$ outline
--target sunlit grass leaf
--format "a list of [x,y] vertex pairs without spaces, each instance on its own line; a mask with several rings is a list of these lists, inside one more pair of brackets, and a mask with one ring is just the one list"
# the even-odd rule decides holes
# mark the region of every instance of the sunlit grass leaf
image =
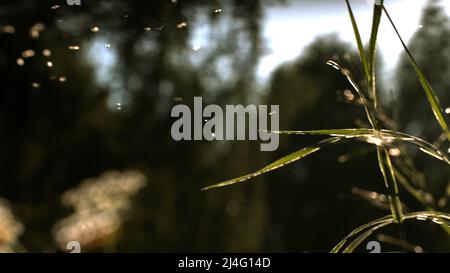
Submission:
[[362,62],[365,75],[365,77],[369,82],[370,76],[370,71],[366,56],[365,50],[362,41],[358,27],[356,21],[353,11],[350,4],[348,0],[346,0],[346,2],[353,29],[356,40],[361,61]]
[[290,131],[286,130],[282,131],[277,131],[273,133],[286,134],[307,135],[326,135],[330,136],[349,137],[355,137],[370,136],[374,134],[374,130],[373,129],[361,128],[353,128],[349,129],[332,129],[316,130],[294,131]]
[[363,242],[377,230],[392,223],[393,222],[384,222],[374,226],[370,229],[366,231],[360,235],[355,239],[349,243],[347,247],[341,252],[346,253],[351,253]]
[[379,26],[381,21],[382,11],[382,5],[384,4],[384,0],[382,0],[380,4],[374,3],[374,7],[372,24],[372,28],[370,41],[369,54],[369,65],[371,69],[371,75],[374,76],[374,71],[375,73],[374,66],[375,61],[376,45],[377,39]]
[[[359,227],[354,230],[336,245],[331,251],[331,253],[346,252],[352,252],[366,239],[375,231],[390,224],[396,223],[391,215],[386,216],[363,225]],[[416,212],[405,214],[403,218],[405,220],[424,221],[428,220],[435,224],[437,224],[445,229],[450,227],[450,214],[440,212],[428,211],[421,212]]]
[[383,224],[389,224],[393,222],[393,220],[392,215],[389,215],[373,221],[372,221],[361,226],[355,229],[337,244],[330,252],[333,253],[337,253],[347,244],[350,239],[358,235],[358,234],[366,232],[366,231]]
[[391,161],[390,156],[386,148],[377,147],[377,156],[380,170],[382,174],[385,185],[388,191],[389,204],[390,206],[392,216],[394,221],[399,224],[403,221],[403,212],[401,202],[399,196],[398,189],[395,172]]
[[376,80],[375,73],[376,69],[375,65],[376,45],[378,33],[379,26],[381,21],[382,11],[382,5],[384,4],[384,0],[381,0],[381,4],[374,3],[373,17],[371,35],[369,49],[369,57],[368,64],[370,69],[369,72],[370,74],[368,80],[369,88],[371,89],[374,102],[374,108],[377,109],[377,101],[378,101],[376,89]]
[[237,183],[243,182],[247,180],[260,175],[274,170],[294,162],[320,150],[322,148],[328,145],[333,144],[343,139],[338,137],[333,137],[321,141],[311,146],[309,146],[286,156],[280,159],[253,173],[229,180],[210,186],[203,188],[202,191],[206,190],[228,186]]
[[374,144],[378,146],[388,143],[398,141],[410,143],[418,147],[423,152],[428,155],[445,162],[450,165],[450,160],[446,154],[434,145],[422,139],[408,134],[389,130],[378,130],[362,128],[353,128],[351,129],[332,129],[318,130],[296,131],[276,131],[272,133],[292,135],[292,134],[299,135],[322,135],[347,138],[355,138],[371,144]]
[[422,71],[418,65],[415,59],[409,50],[402,38],[387,10],[383,5],[382,7],[384,11],[395,31],[404,49],[407,54],[412,65],[424,90],[429,103],[437,121],[446,135],[448,140],[450,140],[450,133],[448,125],[443,111],[438,98],[430,84]]
[[378,127],[377,122],[374,111],[371,108],[366,97],[355,81],[350,74],[348,70],[340,66],[337,62],[330,60],[326,62],[326,63],[342,73],[347,79],[357,93],[361,100],[364,107],[367,118],[372,127],[372,128],[377,129]]

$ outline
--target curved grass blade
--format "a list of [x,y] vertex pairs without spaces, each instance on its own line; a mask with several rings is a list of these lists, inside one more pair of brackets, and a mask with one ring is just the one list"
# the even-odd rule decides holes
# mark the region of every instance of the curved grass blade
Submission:
[[421,84],[424,90],[429,103],[437,121],[445,134],[448,140],[450,140],[450,131],[443,111],[438,98],[430,84],[422,71],[419,67],[415,59],[409,50],[402,38],[387,10],[383,5],[382,8],[390,22],[396,33],[403,47],[409,58]]
[[351,253],[363,242],[377,230],[390,224],[392,224],[392,222],[383,222],[385,223],[381,223],[373,227],[357,237],[357,238],[350,243],[348,245],[343,251],[343,253]]
[[322,135],[349,138],[356,138],[365,141],[365,142],[379,146],[396,141],[401,141],[410,143],[418,147],[423,152],[428,155],[445,162],[450,165],[450,160],[446,154],[432,144],[422,139],[408,134],[385,129],[378,131],[378,130],[362,128],[356,128],[352,129],[334,129],[318,130],[296,131],[274,131],[273,133],[293,135],[291,134],[300,135]]
[[352,86],[355,90],[360,98],[361,98],[366,114],[368,120],[371,125],[374,129],[378,129],[377,125],[377,121],[374,113],[370,107],[367,99],[362,91],[353,79],[347,69],[341,67],[337,62],[329,60],[326,64],[331,66],[337,70],[340,71],[342,75],[346,77],[348,81]]
[[396,140],[408,142],[418,147],[419,147],[420,150],[426,154],[436,158],[450,165],[450,160],[447,155],[434,145],[422,139],[405,133],[389,130],[381,130],[382,133],[386,135],[386,134],[390,135],[390,136],[392,140]]
[[393,223],[393,219],[391,215],[389,215],[373,221],[372,221],[361,226],[355,229],[337,244],[330,252],[333,253],[338,253],[346,244],[351,238],[367,230],[377,226],[381,224],[392,223]]
[[229,180],[210,186],[203,188],[202,187],[202,191],[228,186],[237,183],[243,182],[247,180],[260,175],[274,170],[294,162],[320,150],[322,148],[328,145],[333,144],[343,139],[339,137],[333,137],[321,141],[315,144],[316,145],[309,146],[286,156],[280,159],[253,173]]
[[[366,239],[376,230],[391,224],[394,224],[395,222],[391,215],[389,215],[373,221],[359,227],[354,230],[336,245],[330,252],[332,253],[345,252],[352,252]],[[403,218],[405,220],[414,220],[423,221],[428,220],[443,227],[444,229],[450,227],[450,214],[438,212],[430,211],[425,211],[421,212],[416,212],[405,214]],[[356,238],[352,240],[355,236]],[[343,247],[347,245],[347,247]]]

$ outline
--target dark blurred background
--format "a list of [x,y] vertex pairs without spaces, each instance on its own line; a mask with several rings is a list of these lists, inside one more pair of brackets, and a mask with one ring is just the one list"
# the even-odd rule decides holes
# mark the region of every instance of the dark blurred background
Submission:
[[[294,130],[359,127],[368,125],[355,93],[342,75],[324,63],[331,59],[350,70],[354,78],[363,85],[361,67],[354,44],[345,37],[352,30],[343,1],[252,1],[222,0],[82,1],[81,6],[68,6],[66,1],[0,1],[0,251],[41,252],[65,251],[66,241],[80,241],[82,251],[139,252],[212,251],[327,252],[353,229],[367,222],[389,214],[382,177],[379,172],[375,148],[363,143],[350,143],[328,148],[306,159],[241,184],[217,190],[201,192],[202,187],[254,171],[284,155],[315,142],[321,138],[297,136],[282,136],[277,152],[260,152],[258,141],[174,141],[170,136],[172,106],[181,103],[192,106],[194,96],[202,96],[205,104],[280,104],[280,128]],[[440,132],[415,74],[404,55],[396,51],[383,55],[391,46],[380,41],[378,86],[382,100],[381,118],[387,127],[414,134],[438,145],[447,152],[448,145],[439,139]],[[450,106],[450,23],[445,8],[449,1],[422,1],[425,7],[416,24],[409,27],[408,44],[439,96],[444,107]],[[411,161],[405,176],[420,188],[432,209],[449,212],[449,167],[408,147]],[[302,21],[304,12],[327,21],[327,14],[344,18],[345,25],[334,26],[344,33],[325,33],[319,28],[303,23],[313,33],[304,39],[294,29],[277,29],[298,52],[288,61],[278,64],[275,44],[278,38],[267,31],[283,18],[286,11],[300,13],[291,19]],[[408,242],[424,251],[450,251],[449,236],[439,227],[424,222],[406,225]],[[396,250],[395,232],[387,229],[372,238],[385,241],[382,249]],[[402,199],[408,212],[428,209],[402,190]],[[372,9],[363,1],[353,1],[359,11]],[[423,6],[408,3],[408,9],[422,10]],[[398,62],[389,58],[393,54],[398,55]],[[371,26],[363,24],[364,34]],[[363,244],[358,251],[366,252]]]

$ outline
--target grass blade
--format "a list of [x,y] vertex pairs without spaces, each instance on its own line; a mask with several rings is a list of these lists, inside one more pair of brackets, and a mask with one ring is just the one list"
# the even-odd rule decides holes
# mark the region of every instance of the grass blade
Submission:
[[355,137],[370,136],[374,134],[374,130],[372,129],[360,128],[353,128],[349,129],[332,129],[316,130],[294,131],[277,131],[273,133],[283,134],[308,135],[326,135],[330,136],[347,137],[345,138],[351,137]]
[[318,151],[322,148],[326,146],[338,142],[343,138],[336,137],[332,137],[321,141],[315,144],[316,145],[309,146],[286,156],[280,159],[253,173],[229,180],[210,186],[203,188],[202,187],[202,191],[228,186],[233,184],[242,182],[260,175],[274,170],[301,159],[309,155]]
[[356,239],[349,243],[347,247],[343,250],[343,253],[351,253],[363,242],[377,230],[388,225],[392,223],[393,222],[383,222],[373,227],[357,237]]
[[374,6],[372,27],[369,50],[369,57],[368,64],[370,69],[369,73],[370,73],[368,81],[369,88],[372,92],[374,103],[374,108],[377,109],[378,100],[377,96],[376,87],[376,76],[375,78],[376,70],[375,65],[376,57],[375,59],[376,51],[376,45],[378,33],[379,26],[381,21],[382,11],[382,5],[384,4],[384,0],[381,0],[380,4],[375,3]]
[[340,252],[342,248],[346,245],[348,241],[362,232],[366,232],[366,231],[378,226],[379,225],[384,224],[388,224],[393,223],[393,220],[391,215],[389,215],[373,221],[372,221],[361,226],[355,229],[337,244],[330,252],[332,253],[336,253]]
[[401,202],[399,196],[398,187],[394,169],[391,161],[390,156],[386,148],[377,147],[377,158],[378,156],[379,167],[383,177],[387,191],[392,216],[394,221],[399,224],[403,221],[403,214]]
[[369,53],[369,66],[371,69],[371,74],[373,77],[374,73],[374,65],[375,61],[376,45],[377,39],[379,26],[381,21],[382,11],[382,5],[384,4],[384,0],[382,0],[380,4],[374,4],[373,19],[372,24],[372,28],[370,42]]
[[[346,252],[352,252],[366,239],[375,231],[390,224],[394,224],[395,222],[391,215],[389,215],[361,226],[355,229],[342,240],[330,251],[331,253]],[[411,220],[421,221],[430,220],[432,223],[440,225],[444,230],[450,227],[450,214],[440,212],[428,211],[424,211],[422,212],[416,212],[405,214],[403,218],[404,221]]]
[[449,141],[450,139],[450,133],[448,125],[443,111],[438,98],[430,84],[422,71],[419,67],[415,59],[409,50],[402,38],[387,10],[383,5],[382,7],[384,11],[395,31],[403,47],[409,58],[421,84],[425,92],[425,93],[435,117],[442,129],[446,136]]
[[367,60],[366,55],[362,41],[360,34],[353,11],[350,4],[348,0],[346,0],[346,2],[353,29],[356,40],[361,61],[362,62],[366,80],[370,80],[370,73],[369,66]]
[[293,135],[322,135],[346,138],[356,138],[365,142],[379,146],[397,141],[410,143],[418,147],[423,152],[428,155],[445,162],[450,166],[450,160],[447,155],[434,145],[420,138],[407,134],[390,130],[379,130],[360,128],[354,129],[333,129],[319,130],[297,131],[274,131],[273,133]]
[[337,70],[341,72],[342,75],[346,77],[349,82],[355,90],[361,99],[369,122],[374,129],[378,129],[377,122],[375,115],[370,106],[367,99],[362,91],[353,79],[347,69],[341,67],[337,62],[330,60],[325,63],[331,66]]

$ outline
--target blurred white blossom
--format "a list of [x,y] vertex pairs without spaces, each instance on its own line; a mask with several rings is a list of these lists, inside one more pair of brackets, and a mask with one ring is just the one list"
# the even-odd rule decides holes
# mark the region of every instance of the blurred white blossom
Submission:
[[7,201],[0,198],[0,253],[11,252],[15,252],[14,250],[19,243],[17,238],[23,233],[24,229],[22,224],[16,220],[13,214]]
[[62,197],[63,204],[74,208],[75,212],[71,215],[57,223],[54,228],[54,237],[60,248],[63,249],[68,241],[76,241],[80,243],[83,249],[100,245],[117,231],[123,220],[123,215],[130,207],[130,197],[136,194],[140,189],[146,185],[146,179],[145,175],[137,171],[127,171],[123,172],[109,171],[96,178],[91,178],[81,182],[80,186],[64,193]]

